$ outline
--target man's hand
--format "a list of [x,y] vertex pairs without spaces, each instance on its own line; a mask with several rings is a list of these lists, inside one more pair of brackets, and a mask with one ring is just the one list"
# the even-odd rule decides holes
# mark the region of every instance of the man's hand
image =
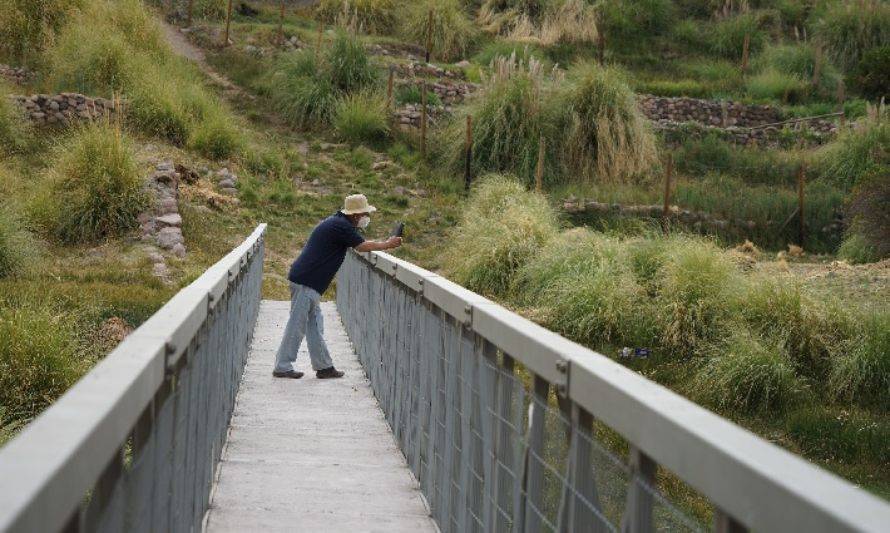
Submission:
[[391,237],[383,241],[366,241],[355,247],[355,250],[359,252],[378,251],[392,249],[401,246],[402,242],[402,237]]
[[393,236],[387,239],[385,242],[387,249],[393,249],[401,246],[402,242],[402,238]]

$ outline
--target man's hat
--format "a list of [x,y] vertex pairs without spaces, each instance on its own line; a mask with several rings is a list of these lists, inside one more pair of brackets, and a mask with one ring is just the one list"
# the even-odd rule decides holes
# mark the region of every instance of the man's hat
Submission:
[[348,215],[362,213],[370,213],[376,211],[376,207],[369,205],[366,195],[360,194],[356,194],[345,197],[344,206],[341,210],[342,213]]

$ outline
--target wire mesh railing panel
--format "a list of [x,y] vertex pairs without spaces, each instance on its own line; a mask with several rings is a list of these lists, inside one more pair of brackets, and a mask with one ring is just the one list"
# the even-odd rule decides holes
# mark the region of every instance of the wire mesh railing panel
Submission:
[[589,532],[618,531],[632,522],[627,508],[644,509],[651,530],[692,531],[700,528],[649,485],[643,486],[649,498],[638,499],[637,476],[622,456],[594,434],[591,416],[559,394],[554,385],[531,373],[474,331],[387,274],[350,255],[339,273],[337,295],[339,310],[382,409],[442,532],[574,531]]

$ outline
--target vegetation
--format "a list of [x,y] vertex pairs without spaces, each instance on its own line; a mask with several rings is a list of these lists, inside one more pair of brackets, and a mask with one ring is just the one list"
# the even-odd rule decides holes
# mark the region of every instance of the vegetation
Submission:
[[866,52],[874,48],[890,44],[890,5],[880,0],[862,0],[854,1],[849,0],[836,2],[826,2],[824,12],[815,24],[818,38],[840,64],[847,68],[852,68],[862,59]]
[[0,157],[22,150],[29,144],[30,138],[28,127],[20,111],[14,107],[12,103],[9,99],[9,91],[0,83]]
[[[461,5],[460,0],[437,0],[433,2],[411,2],[406,8],[404,19],[401,24],[405,39],[425,46],[428,32],[432,30],[430,39],[433,56],[448,61],[458,60],[466,57],[478,38],[478,31],[468,18]],[[430,26],[430,11],[432,15],[432,26]]]
[[142,179],[135,160],[130,140],[115,127],[108,124],[94,124],[74,133],[69,141],[56,149],[56,161],[45,176],[42,188],[32,205],[34,216],[50,234],[65,242],[87,242],[125,233],[137,225],[137,215],[146,207],[146,198],[143,189]]
[[393,31],[396,26],[397,16],[396,2],[392,0],[322,0],[317,4],[316,11],[318,18],[328,24],[346,25],[368,33],[377,34],[387,34]]
[[334,128],[339,136],[343,139],[356,144],[363,142],[373,143],[381,141],[388,135],[389,129],[385,97],[378,93],[365,91],[345,96],[337,104],[333,124]]
[[16,64],[32,64],[39,61],[41,52],[53,42],[55,32],[59,30],[69,15],[83,4],[83,0],[8,0],[0,11],[0,33],[3,37],[0,41],[0,62],[10,62]]
[[13,275],[19,274],[26,270],[37,254],[37,249],[32,235],[25,228],[21,219],[12,211],[11,207],[0,204],[0,278]]

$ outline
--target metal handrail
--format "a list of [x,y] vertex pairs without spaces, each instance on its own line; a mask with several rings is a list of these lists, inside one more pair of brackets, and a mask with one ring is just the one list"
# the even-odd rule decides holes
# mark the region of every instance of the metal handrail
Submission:
[[[260,224],[248,238],[170,300],[0,451],[0,531],[55,531],[70,529],[186,530],[198,524],[206,506],[212,474],[221,448],[259,303],[266,224]],[[154,479],[162,471],[174,474],[166,485]],[[174,493],[189,504],[172,501]],[[175,433],[188,430],[188,437]]]
[[[642,487],[655,483],[655,465],[663,466],[709,500],[715,508],[715,527],[722,531],[885,531],[890,521],[890,505],[842,479],[765,440],[602,355],[566,339],[442,277],[383,252],[351,253],[338,277],[338,308],[394,431],[425,491],[428,487],[424,476],[442,475],[418,465],[450,453],[431,446],[435,457],[424,456],[420,440],[442,438],[433,422],[445,419],[449,432],[463,435],[456,425],[478,423],[487,416],[484,408],[470,416],[465,411],[475,403],[448,399],[461,388],[450,380],[484,384],[471,392],[485,404],[492,386],[481,373],[505,373],[508,380],[513,377],[513,361],[520,363],[533,375],[534,399],[545,404],[549,387],[554,388],[567,419],[598,420],[619,433],[630,444],[629,470]],[[652,500],[644,491],[629,491],[623,527],[632,531],[651,531]],[[463,523],[452,507],[453,498],[441,500],[446,509],[436,509],[436,494],[427,494],[443,532]],[[529,414],[527,454],[541,453],[542,423],[539,414]],[[479,438],[485,438],[488,456],[500,453],[490,442],[492,429],[482,422]],[[570,450],[588,438],[573,424]],[[541,487],[516,487],[523,498],[541,497],[531,493]],[[483,359],[490,368],[466,373],[462,365],[480,365]],[[486,486],[492,467],[486,466],[486,475],[474,474]],[[427,352],[438,350],[440,361],[429,362]],[[495,499],[487,519],[502,511]],[[454,364],[470,349],[476,358]],[[525,470],[523,483],[539,483],[533,476]],[[502,409],[496,394],[487,409]],[[441,412],[453,409],[451,401],[462,407],[457,414]],[[478,526],[499,530],[497,523]],[[431,388],[442,387],[442,399]],[[464,501],[484,497],[484,491]],[[585,480],[573,479],[575,488]],[[424,373],[439,373],[429,379]],[[500,350],[501,358],[491,355]]]

